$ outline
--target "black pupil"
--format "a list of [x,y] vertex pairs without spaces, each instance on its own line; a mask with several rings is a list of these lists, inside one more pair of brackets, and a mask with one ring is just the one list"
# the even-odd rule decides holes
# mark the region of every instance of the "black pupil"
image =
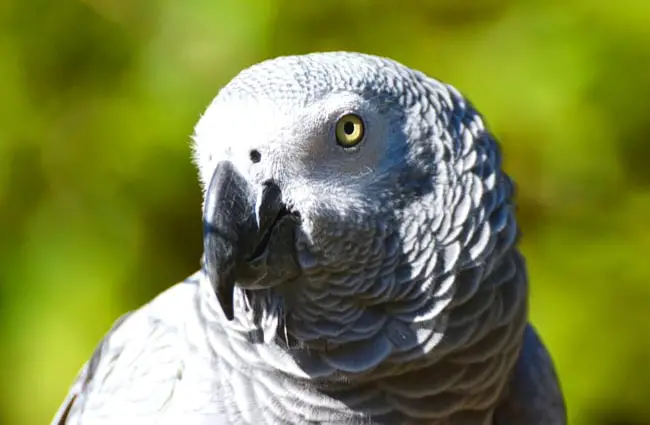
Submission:
[[343,127],[344,131],[347,135],[350,135],[354,133],[355,127],[354,123],[350,121],[347,121],[344,125]]

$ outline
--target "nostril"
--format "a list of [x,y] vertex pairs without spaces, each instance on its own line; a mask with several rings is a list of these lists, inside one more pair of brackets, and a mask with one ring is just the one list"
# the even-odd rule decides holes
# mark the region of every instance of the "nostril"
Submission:
[[261,154],[258,150],[254,149],[249,152],[250,160],[254,163],[259,163],[261,159]]

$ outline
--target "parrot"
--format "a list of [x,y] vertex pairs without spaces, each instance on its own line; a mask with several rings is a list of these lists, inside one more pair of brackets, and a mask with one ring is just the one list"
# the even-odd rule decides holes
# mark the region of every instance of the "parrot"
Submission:
[[521,232],[517,221],[514,180],[502,168],[502,146],[472,102],[453,86],[388,57],[349,51],[331,51],[272,57],[244,68],[222,87],[196,122],[191,137],[191,155],[202,192],[203,251],[198,271],[116,320],[76,377],[53,420],[52,425],[151,424],[216,425],[274,424],[507,425],[566,425],[565,398],[554,362],[540,335],[529,319],[529,294],[526,261],[519,247]]

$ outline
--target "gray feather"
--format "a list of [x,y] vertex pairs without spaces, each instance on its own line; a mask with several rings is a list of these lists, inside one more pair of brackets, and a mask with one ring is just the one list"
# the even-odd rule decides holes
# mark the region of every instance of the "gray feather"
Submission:
[[549,354],[533,327],[529,325],[526,330],[522,350],[516,365],[513,371],[502,401],[497,409],[495,416],[495,425],[515,425],[519,424],[538,425],[563,425],[567,423],[567,418],[564,400],[556,372]]

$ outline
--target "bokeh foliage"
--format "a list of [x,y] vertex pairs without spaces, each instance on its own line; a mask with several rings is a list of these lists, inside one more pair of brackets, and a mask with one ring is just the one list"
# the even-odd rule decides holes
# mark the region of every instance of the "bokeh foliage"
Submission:
[[196,270],[201,252],[200,193],[189,157],[189,138],[194,124],[217,90],[241,68],[271,56],[322,50],[356,50],[389,56],[458,86],[479,108],[504,145],[507,167],[519,186],[519,213],[532,284],[532,315],[555,357],[568,400],[572,425],[650,424],[650,368],[650,223],[650,1],[555,0],[324,1],[256,0],[241,1],[105,0],[3,0],[0,5],[0,314],[0,424],[47,424],[75,375],[113,319]]

